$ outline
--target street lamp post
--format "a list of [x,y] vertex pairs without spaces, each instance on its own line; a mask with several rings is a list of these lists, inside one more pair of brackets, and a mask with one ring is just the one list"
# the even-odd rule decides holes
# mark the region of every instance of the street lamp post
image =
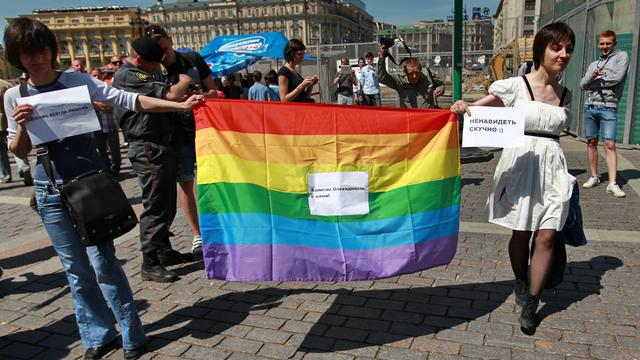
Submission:
[[129,21],[129,25],[131,26],[132,30],[132,38],[136,38],[142,36],[144,28],[150,24],[147,20],[143,20],[141,16],[141,10],[140,8],[136,8],[135,14],[135,18],[134,18]]

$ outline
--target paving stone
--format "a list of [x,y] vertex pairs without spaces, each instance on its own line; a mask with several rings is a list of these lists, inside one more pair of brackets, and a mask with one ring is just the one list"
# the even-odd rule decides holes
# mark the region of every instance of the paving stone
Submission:
[[190,359],[197,359],[208,360],[206,359],[215,360],[224,360],[231,356],[229,352],[224,351],[201,346],[193,345],[180,357]]
[[464,356],[475,357],[486,359],[507,359],[511,357],[511,350],[506,348],[495,347],[489,346],[482,346],[471,344],[466,344],[466,343],[461,346],[460,354]]
[[452,329],[445,329],[437,333],[435,337],[440,340],[446,340],[458,342],[465,344],[482,345],[484,340],[484,334],[474,332],[470,331],[464,331]]
[[259,355],[271,358],[280,359],[287,359],[293,356],[297,352],[297,347],[293,346],[289,346],[280,344],[275,344],[267,343],[262,346],[258,352],[258,356]]
[[455,355],[459,353],[462,344],[456,342],[450,341],[439,340],[426,337],[418,337],[413,340],[411,345],[411,349],[414,350],[433,353],[439,353],[444,354]]
[[293,335],[287,332],[274,330],[272,329],[253,328],[245,337],[247,339],[254,340],[266,343],[271,343],[282,344],[286,343],[288,339]]
[[421,352],[405,349],[401,349],[385,347],[381,347],[377,355],[377,359],[382,359],[395,360],[399,359],[408,360],[426,360],[429,355],[427,352]]
[[253,354],[256,354],[261,347],[262,347],[264,342],[245,339],[230,337],[226,337],[222,342],[217,345],[217,348],[229,351],[230,352],[235,352],[235,351]]
[[304,355],[303,359],[306,360],[353,360],[354,356],[346,354],[334,353],[308,353]]
[[187,351],[192,345],[186,343],[157,338],[152,338],[147,345],[147,349],[152,352],[157,352],[168,356],[179,357]]
[[242,324],[248,326],[253,326],[262,328],[275,329],[279,329],[287,320],[276,318],[250,314],[242,322]]

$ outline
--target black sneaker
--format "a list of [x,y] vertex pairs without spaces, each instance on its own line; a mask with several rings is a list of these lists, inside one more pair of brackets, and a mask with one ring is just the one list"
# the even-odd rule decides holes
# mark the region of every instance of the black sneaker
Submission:
[[146,353],[147,353],[147,349],[144,345],[135,349],[128,350],[124,349],[124,359],[127,360],[133,360],[137,359]]
[[19,170],[19,176],[23,178],[23,182],[25,186],[32,186],[33,184],[33,179],[32,177],[29,169],[25,170]]
[[174,272],[166,269],[161,265],[151,266],[147,266],[143,265],[141,268],[141,276],[143,280],[150,281],[160,282],[161,283],[172,282],[178,279],[178,275]]
[[101,359],[111,351],[116,348],[118,343],[116,338],[109,343],[99,347],[91,348],[86,349],[83,360],[94,360]]

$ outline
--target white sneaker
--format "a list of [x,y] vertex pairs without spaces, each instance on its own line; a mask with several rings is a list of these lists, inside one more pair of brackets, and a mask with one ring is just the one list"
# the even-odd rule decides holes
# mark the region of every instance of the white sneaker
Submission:
[[621,198],[626,196],[625,192],[622,191],[616,183],[609,183],[609,184],[606,189],[606,192],[609,193],[613,194],[614,198],[615,197]]
[[202,248],[202,240],[201,236],[194,236],[192,244],[192,254],[195,256],[202,256],[203,253]]
[[583,184],[583,188],[591,188],[598,185],[601,182],[599,178],[597,177],[590,177],[588,181]]

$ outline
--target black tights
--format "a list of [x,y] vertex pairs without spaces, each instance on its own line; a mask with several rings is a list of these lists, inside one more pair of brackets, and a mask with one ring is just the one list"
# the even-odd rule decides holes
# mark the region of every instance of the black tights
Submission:
[[[535,250],[531,260],[530,281],[529,293],[534,296],[539,296],[543,289],[551,269],[553,256],[554,242],[556,231],[551,229],[542,229],[535,232],[534,236],[535,246]],[[518,231],[514,230],[509,245],[509,253],[511,264],[515,277],[526,281],[529,262],[529,240],[532,234],[532,231]]]

